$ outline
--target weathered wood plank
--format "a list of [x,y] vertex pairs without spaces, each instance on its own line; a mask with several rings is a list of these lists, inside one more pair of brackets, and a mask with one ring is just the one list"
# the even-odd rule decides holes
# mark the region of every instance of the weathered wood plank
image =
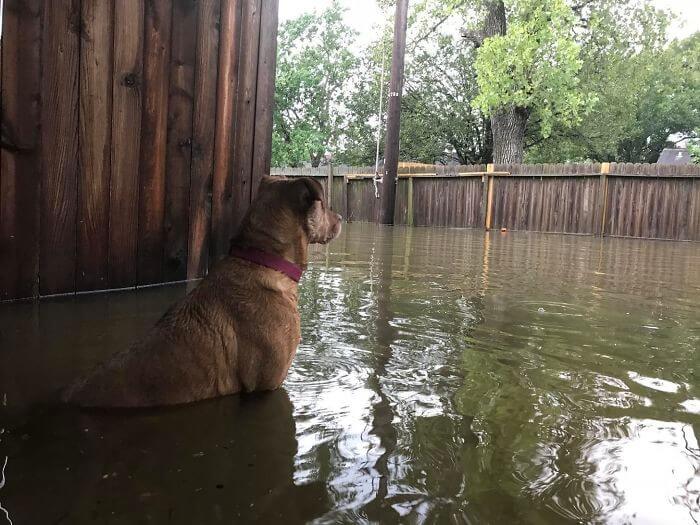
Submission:
[[165,190],[163,281],[175,281],[187,279],[187,255],[189,235],[190,175],[192,152],[194,85],[194,76],[197,45],[197,2],[193,0],[175,0],[172,4],[172,43],[170,59],[170,84],[169,89],[167,151]]
[[109,266],[108,271],[110,288],[134,286],[137,280],[137,254],[139,194],[139,160],[141,144],[143,65],[144,0],[115,0],[114,21],[114,48],[112,130],[110,197]]
[[[261,6],[260,35],[260,41],[258,53],[257,82],[254,121],[255,125],[252,161],[251,186],[251,196],[254,196],[263,175],[269,174],[271,163],[271,141],[273,122],[274,96],[275,86],[279,0],[262,0]],[[331,184],[329,190],[332,196],[333,185]]]
[[261,14],[261,8],[262,0],[243,0],[240,54],[240,63],[237,99],[236,127],[234,135],[233,164],[233,227],[235,232],[251,200],[253,183],[252,176],[254,139],[256,123],[256,104]]
[[200,0],[198,7],[197,38],[194,95],[194,107],[191,176],[189,211],[189,235],[187,269],[187,278],[192,279],[206,276],[209,263],[211,216],[211,200],[215,136],[217,75],[219,40],[220,8],[220,0]]
[[78,183],[77,277],[76,287],[78,291],[102,289],[108,287],[110,177],[111,173],[112,110],[113,24],[114,4],[113,0],[82,0],[81,8],[82,30],[81,34],[79,108],[80,138],[80,169]]
[[4,0],[1,59],[2,63],[2,139],[3,145],[0,155],[0,269],[0,299],[5,300],[38,296],[40,187],[40,103],[41,69],[41,0]]
[[40,293],[46,295],[75,291],[76,282],[77,244],[76,226],[77,208],[77,190],[79,163],[79,122],[80,0],[56,0],[43,3],[42,37],[41,122],[42,171],[41,188],[40,257],[39,265]]
[[144,105],[142,117],[139,171],[140,182],[138,232],[138,284],[148,284],[162,282],[163,276],[165,187],[167,140],[168,93],[170,57],[172,4],[169,0],[150,0],[145,3],[143,74]]
[[234,0],[221,0],[221,25],[219,49],[216,125],[212,198],[211,262],[214,262],[227,253],[233,232],[233,176],[233,143],[239,71],[242,12],[242,2]]

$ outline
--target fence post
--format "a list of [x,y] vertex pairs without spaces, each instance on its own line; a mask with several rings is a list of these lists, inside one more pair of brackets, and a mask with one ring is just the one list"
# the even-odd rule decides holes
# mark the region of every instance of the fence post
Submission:
[[610,162],[602,162],[600,171],[599,200],[599,211],[598,215],[601,219],[600,228],[600,236],[605,237],[605,224],[607,217],[607,205],[608,183],[607,176],[610,172]]
[[414,216],[413,193],[413,177],[410,173],[407,179],[408,188],[407,189],[407,226],[414,227]]
[[490,163],[487,166],[487,174],[485,175],[486,191],[483,193],[482,208],[485,200],[485,209],[486,209],[484,226],[487,231],[491,229],[493,197],[493,175],[488,175],[495,172],[494,164]]

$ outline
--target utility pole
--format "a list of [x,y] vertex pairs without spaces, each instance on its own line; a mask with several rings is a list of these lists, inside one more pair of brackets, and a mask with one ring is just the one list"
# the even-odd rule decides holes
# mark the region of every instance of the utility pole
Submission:
[[399,142],[400,126],[401,100],[404,76],[404,59],[406,43],[408,0],[397,0],[395,18],[390,87],[388,95],[387,123],[384,171],[382,182],[382,191],[380,221],[383,224],[394,224],[396,185],[398,170]]

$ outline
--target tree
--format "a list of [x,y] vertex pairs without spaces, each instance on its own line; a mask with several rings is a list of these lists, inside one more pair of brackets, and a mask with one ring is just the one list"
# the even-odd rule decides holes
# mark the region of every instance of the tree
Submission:
[[[654,8],[652,0],[414,0],[410,14],[401,131],[400,159],[428,163],[471,163],[527,161],[532,162],[595,161],[655,162],[670,133],[696,138],[700,123],[700,34],[675,43],[668,40],[669,15]],[[391,17],[370,46],[354,55],[350,43],[355,35],[342,23],[343,12],[336,1],[326,13],[306,15],[284,25],[281,32],[273,150],[274,165],[318,164],[329,148],[339,162],[356,165],[374,165],[382,58],[390,65]],[[385,79],[384,105],[386,109],[388,74]],[[455,26],[463,28],[463,39],[453,30]]]
[[[413,36],[407,46],[406,66],[401,122],[400,159],[429,163],[486,163],[491,161],[491,146],[489,121],[480,110],[471,106],[470,102],[478,93],[473,50],[463,45],[459,35],[437,31],[436,23],[445,18],[445,11],[426,10],[422,19],[416,16],[422,5],[418,3],[409,22],[409,33]],[[346,105],[348,120],[339,159],[347,164],[364,165],[374,164],[375,157],[378,105],[382,64],[384,58],[387,69],[390,58],[390,33],[380,37],[363,52],[352,80],[353,92]],[[386,97],[388,81],[387,76],[384,91]],[[383,142],[379,150],[383,153]]]
[[691,159],[692,163],[696,164],[700,164],[700,128],[698,128],[693,131],[692,136],[688,138],[687,143],[687,147],[690,154]]
[[[376,140],[377,128],[383,124],[383,115],[378,115],[381,80],[382,74],[381,69],[384,64],[386,74],[384,80],[384,96],[383,107],[386,108],[386,98],[388,91],[389,80],[388,69],[391,59],[391,46],[387,43],[391,41],[391,31],[387,25],[381,37],[362,52],[352,73],[351,91],[348,96],[345,106],[347,113],[344,132],[342,139],[342,145],[336,157],[339,162],[356,166],[367,166],[375,164]],[[380,131],[380,151],[383,152],[384,134]]]
[[277,166],[298,166],[308,162],[317,167],[327,151],[336,148],[344,125],[344,108],[351,79],[350,74],[357,61],[350,48],[356,33],[343,22],[344,11],[336,0],[325,11],[306,14],[282,24],[279,33],[273,138],[273,164]]
[[462,164],[473,164],[490,162],[491,154],[490,128],[483,112],[471,105],[471,101],[478,95],[478,89],[473,50],[461,45],[458,36],[437,33],[430,41],[428,47],[417,50],[408,67],[402,119],[402,152],[405,158],[430,163],[456,161]]
[[670,134],[681,133],[687,138],[694,136],[694,130],[700,126],[700,33],[696,33],[693,37],[680,42],[675,42],[660,52],[641,53],[635,61],[643,72],[643,81],[634,92],[637,103],[632,130],[618,143],[617,160],[629,162],[656,162]]
[[695,35],[683,41],[667,43],[668,16],[646,2],[615,2],[608,0],[597,0],[582,13],[578,36],[583,64],[580,74],[581,82],[594,94],[595,104],[587,116],[572,127],[562,127],[557,122],[547,140],[537,136],[537,129],[530,129],[527,136],[531,146],[526,157],[532,162],[560,162],[564,160],[588,160],[634,162],[656,162],[669,134],[680,133],[689,137],[695,136],[693,130],[700,127],[700,78],[700,55],[698,51],[699,36]]
[[494,161],[498,163],[518,163],[523,161],[526,130],[531,117],[535,116],[542,136],[547,138],[556,122],[565,125],[575,124],[589,104],[588,95],[581,89],[578,76],[582,64],[574,34],[575,19],[574,12],[564,0],[510,0],[507,10],[503,0],[488,0],[485,4],[481,31],[466,31],[465,36],[477,46],[476,68],[480,93],[472,103],[490,116],[494,147]]

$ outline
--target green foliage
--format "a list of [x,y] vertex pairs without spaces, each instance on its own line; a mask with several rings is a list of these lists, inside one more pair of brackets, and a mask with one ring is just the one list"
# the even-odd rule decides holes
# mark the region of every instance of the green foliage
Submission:
[[343,10],[337,0],[330,7],[320,13],[315,12],[303,15],[282,25],[279,33],[273,140],[273,166],[298,166],[308,161],[315,166],[320,163],[326,151],[335,149],[344,125],[342,108],[346,100],[352,71],[356,64],[356,58],[350,50],[350,46],[356,35],[343,21]]
[[530,138],[532,145],[526,158],[532,162],[560,162],[564,160],[588,160],[634,162],[656,162],[669,134],[682,133],[691,136],[700,125],[700,80],[698,76],[700,69],[699,34],[680,42],[666,43],[668,17],[647,3],[601,1],[586,15],[586,25],[579,33],[583,66],[579,74],[581,81],[595,96],[596,101],[591,112],[571,129],[556,123],[551,138],[543,141],[536,136],[536,130],[531,130]]
[[426,47],[417,50],[407,69],[403,109],[405,113],[402,117],[401,158],[428,163],[455,160],[462,164],[487,163],[490,155],[487,119],[479,109],[472,107],[470,103],[478,93],[478,88],[472,48],[463,45],[459,36],[438,34],[429,41]]
[[[353,71],[352,86],[345,107],[347,111],[346,122],[342,141],[343,147],[337,152],[336,161],[348,165],[361,166],[375,165],[376,133],[379,125],[378,111],[383,61],[385,70],[383,112],[386,110],[388,88],[389,82],[389,71],[391,60],[391,33],[388,26],[383,33],[374,44],[365,49],[359,59],[357,68]],[[380,137],[382,152],[384,136],[383,132]]]
[[[402,105],[400,152],[401,160],[429,163],[457,161],[464,164],[489,162],[490,144],[487,121],[481,111],[472,107],[469,103],[478,93],[472,48],[464,46],[458,34],[446,34],[433,29],[437,21],[444,19],[445,11],[429,10],[425,7],[411,12]],[[357,165],[372,165],[375,160],[377,118],[382,62],[384,58],[386,71],[384,109],[389,80],[388,76],[391,60],[391,28],[387,27],[384,34],[363,53],[357,73],[353,80],[354,90],[347,104],[348,120],[342,150],[337,157],[340,162]],[[379,150],[383,153],[383,132]]]
[[[688,149],[691,156],[692,162],[695,164],[700,164],[700,139],[697,138],[692,140],[688,143]],[[696,137],[700,137],[700,131],[696,130],[694,134]]]
[[[668,42],[669,16],[653,7],[652,0],[506,0],[507,35],[486,39],[477,50],[458,34],[455,27],[474,32],[483,23],[485,0],[417,0],[411,3],[402,109],[400,158],[406,161],[479,163],[491,161],[490,112],[502,106],[525,107],[528,117],[525,148],[528,162],[601,161],[655,162],[669,134],[677,133],[696,138],[700,125],[700,33],[678,42]],[[304,15],[283,25],[280,32],[272,162],[276,165],[318,164],[327,150],[333,151],[337,162],[356,165],[374,164],[382,59],[386,70],[383,110],[385,116],[389,76],[394,2],[386,1],[387,24],[378,30],[374,43],[363,50],[354,45],[355,35],[343,21],[343,10],[337,1],[326,11]]]
[[513,106],[523,108],[537,114],[540,134],[544,137],[549,136],[555,123],[567,125],[578,122],[586,108],[590,106],[591,98],[580,86],[578,74],[581,69],[580,47],[574,40],[574,14],[564,0],[514,0],[509,14],[506,35],[486,39],[478,51],[475,65],[478,75],[479,94],[472,103],[486,113],[490,113],[499,108]]

